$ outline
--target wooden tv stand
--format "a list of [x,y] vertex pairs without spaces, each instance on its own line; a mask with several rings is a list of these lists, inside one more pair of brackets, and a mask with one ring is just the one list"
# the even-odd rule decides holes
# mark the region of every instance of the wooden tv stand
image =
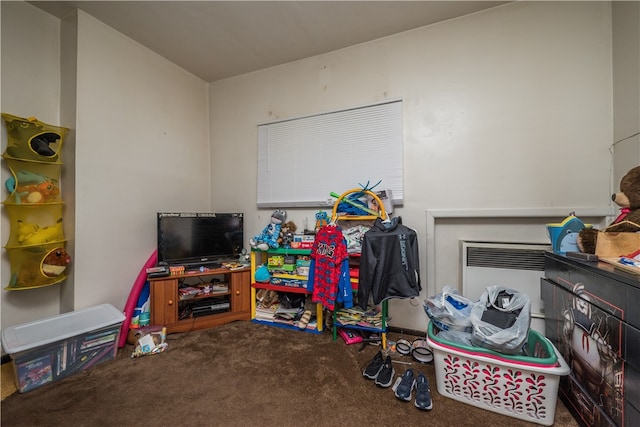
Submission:
[[[183,274],[156,278],[149,278],[150,286],[150,321],[152,325],[166,326],[168,333],[183,332],[214,327],[237,320],[251,320],[251,305],[250,301],[251,289],[250,267],[235,270],[221,268],[204,271],[187,271]],[[180,289],[200,284],[204,285],[217,278],[219,284],[229,284],[226,291],[211,292],[207,294],[187,297],[181,296]],[[189,311],[189,307],[193,307],[196,302],[206,300],[211,302],[210,298],[215,298],[217,302],[228,302],[229,307],[213,313],[193,316]]]

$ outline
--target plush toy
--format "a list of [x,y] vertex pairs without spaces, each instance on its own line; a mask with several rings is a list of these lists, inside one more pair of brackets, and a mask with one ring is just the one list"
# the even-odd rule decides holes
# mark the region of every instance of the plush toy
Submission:
[[[632,169],[621,179],[620,186],[620,192],[612,194],[612,201],[621,208],[621,213],[606,230],[606,232],[636,232],[640,231],[640,227],[637,227],[630,223],[640,224],[640,165]],[[586,228],[580,231],[578,238],[578,247],[583,252],[595,254],[598,230],[593,228]]]
[[316,220],[315,227],[315,232],[317,233],[319,229],[328,224],[329,217],[328,216],[327,212],[323,211],[318,211],[315,215]]
[[5,289],[38,287],[46,285],[52,282],[52,278],[62,275],[71,261],[71,258],[64,248],[59,247],[47,252],[37,253],[25,260],[18,273],[13,275],[10,285]]
[[37,224],[24,222],[20,220],[17,221],[18,243],[22,245],[38,245],[51,242],[63,240],[64,238],[62,219],[61,217],[54,225],[43,227],[41,227]]
[[23,242],[33,237],[37,233],[40,228],[39,224],[33,223],[28,223],[21,220],[17,220],[16,230],[19,244],[23,244]]
[[15,197],[15,201],[17,204],[26,203],[46,203],[54,200],[60,193],[58,185],[53,181],[46,181],[38,184],[32,184],[18,185],[16,188]]
[[20,170],[15,173],[15,175],[8,178],[5,182],[5,186],[9,193],[13,193],[16,189],[16,182],[20,183],[21,185],[28,184],[40,184],[51,180],[48,176],[30,171],[26,170]]
[[278,240],[279,246],[286,248],[291,248],[291,242],[293,242],[294,234],[297,229],[296,224],[292,221],[288,221],[281,226],[280,234]]
[[45,175],[23,170],[17,172],[14,177],[12,176],[5,181],[5,186],[10,193],[14,193],[15,203],[41,203],[53,201],[60,193],[57,180],[51,179]]
[[262,250],[267,250],[270,248],[274,249],[279,247],[278,239],[280,235],[281,228],[286,219],[286,212],[282,210],[275,210],[271,216],[270,223],[263,229],[261,233],[250,239],[250,247]]
[[271,274],[267,266],[265,265],[261,265],[256,269],[255,276],[254,278],[256,282],[265,283],[266,283],[270,282],[271,278]]
[[[37,156],[45,157],[50,161],[56,161],[58,157],[56,150],[50,146],[57,143],[63,138],[59,133],[47,130],[34,118],[25,119],[16,117],[14,120],[9,121],[5,120],[8,135],[20,144],[9,144],[7,148],[7,154],[12,157],[19,159],[31,159],[34,152]],[[10,118],[7,114],[5,118]]]

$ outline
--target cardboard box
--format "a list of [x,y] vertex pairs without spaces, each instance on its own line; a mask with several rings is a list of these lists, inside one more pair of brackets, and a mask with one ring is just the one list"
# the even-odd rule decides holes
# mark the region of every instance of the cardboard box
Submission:
[[27,323],[6,328],[2,332],[2,346],[12,359],[16,388],[23,393],[87,369],[116,356],[120,327],[125,318],[124,314],[111,305],[104,304],[80,310],[66,313]]
[[291,248],[296,249],[311,249],[315,240],[315,235],[294,235],[294,239],[291,243]]
[[274,269],[281,268],[284,264],[284,255],[272,255],[268,257],[267,265],[269,269]]
[[293,278],[273,277],[270,282],[270,283],[274,285],[295,288],[307,288],[307,280],[297,279]]

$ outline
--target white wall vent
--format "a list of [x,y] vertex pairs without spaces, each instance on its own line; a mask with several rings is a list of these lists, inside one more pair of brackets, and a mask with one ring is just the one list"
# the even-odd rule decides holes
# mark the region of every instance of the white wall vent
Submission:
[[544,310],[542,301],[540,297],[540,278],[544,276],[544,252],[550,250],[552,245],[523,243],[461,241],[462,279],[462,294],[468,298],[478,300],[487,287],[496,285],[510,288],[526,294],[531,298],[531,328],[544,334]]

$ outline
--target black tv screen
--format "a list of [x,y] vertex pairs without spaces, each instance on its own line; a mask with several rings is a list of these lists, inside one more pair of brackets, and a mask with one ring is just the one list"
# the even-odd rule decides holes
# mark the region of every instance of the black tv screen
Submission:
[[238,257],[243,249],[243,213],[171,213],[165,212],[157,214],[157,245],[158,263],[165,263],[171,265],[203,265],[212,264]]

